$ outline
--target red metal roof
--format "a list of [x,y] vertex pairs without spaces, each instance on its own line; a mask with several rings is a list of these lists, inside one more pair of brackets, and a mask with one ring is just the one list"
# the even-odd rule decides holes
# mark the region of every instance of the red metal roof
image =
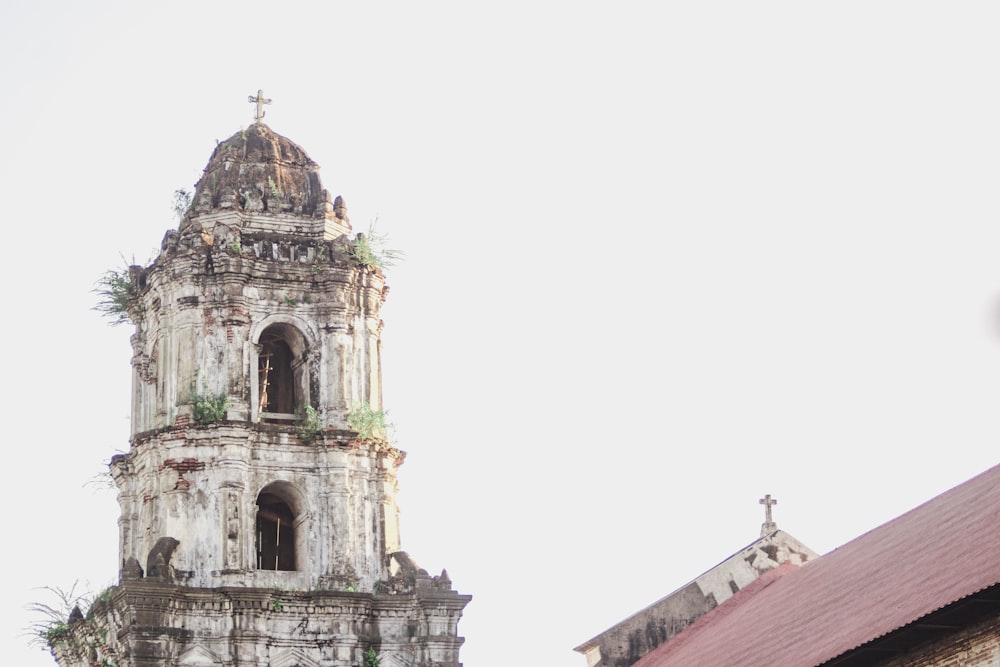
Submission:
[[748,666],[815,667],[850,650],[908,624],[944,606],[1000,582],[1000,466],[997,466],[802,567],[783,566],[771,571],[698,620],[694,624],[635,663],[634,667],[731,667]]

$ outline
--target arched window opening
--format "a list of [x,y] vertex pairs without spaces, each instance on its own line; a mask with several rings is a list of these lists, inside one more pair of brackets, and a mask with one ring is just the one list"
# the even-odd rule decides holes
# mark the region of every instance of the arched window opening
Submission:
[[261,570],[275,570],[292,571],[296,570],[296,553],[295,516],[290,506],[279,496],[266,490],[261,492],[257,499],[256,544],[257,568]]
[[256,395],[259,420],[268,423],[287,423],[297,421],[309,398],[309,373],[306,340],[297,328],[287,323],[276,323],[263,330],[257,344],[257,362]]
[[[251,393],[250,398],[253,421],[289,425],[299,421],[306,406],[310,404],[310,391],[311,373],[309,340],[302,332],[306,330],[305,323],[286,316],[273,315],[268,317],[251,336],[251,370],[250,377]],[[255,364],[257,373],[252,372]]]
[[264,421],[269,422],[286,421],[294,418],[297,407],[292,351],[285,339],[280,333],[268,330],[261,337],[261,348],[258,357],[258,379],[260,412]]

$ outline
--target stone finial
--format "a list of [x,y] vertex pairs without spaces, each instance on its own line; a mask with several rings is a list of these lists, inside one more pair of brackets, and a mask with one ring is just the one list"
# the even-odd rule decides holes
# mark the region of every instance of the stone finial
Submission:
[[765,506],[765,521],[762,525],[761,530],[761,538],[777,530],[777,526],[772,517],[772,507],[777,504],[777,500],[772,498],[770,494],[766,494],[758,503]]
[[138,560],[134,556],[130,556],[125,562],[122,571],[121,576],[122,580],[135,580],[142,579],[144,575],[143,570]]
[[331,196],[328,190],[324,189],[320,191],[319,202],[316,211],[316,215],[321,217],[333,213],[334,208]]
[[343,220],[347,220],[347,209],[346,204],[342,196],[338,195],[334,200],[333,206],[333,210],[336,217]]
[[442,569],[441,574],[437,577],[434,578],[435,588],[443,590],[451,590],[452,583],[446,569]]
[[78,604],[74,606],[69,615],[68,620],[68,624],[72,624],[86,620]]

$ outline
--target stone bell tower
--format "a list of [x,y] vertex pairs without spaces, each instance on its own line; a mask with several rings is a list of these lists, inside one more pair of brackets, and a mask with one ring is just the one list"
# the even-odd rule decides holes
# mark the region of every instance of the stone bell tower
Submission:
[[382,410],[380,308],[388,291],[381,271],[365,252],[365,238],[353,236],[342,198],[332,199],[319,180],[318,167],[300,147],[262,123],[264,98],[258,92],[256,122],[216,146],[178,230],[167,231],[158,257],[147,267],[132,267],[128,276],[127,315],[134,324],[131,448],[111,461],[111,472],[119,490],[120,582],[97,600],[88,614],[73,614],[67,636],[53,642],[53,652],[62,667],[339,666],[459,667],[457,624],[470,597],[454,592],[446,572],[430,577],[400,548],[396,471],[405,455],[388,442],[379,419]]

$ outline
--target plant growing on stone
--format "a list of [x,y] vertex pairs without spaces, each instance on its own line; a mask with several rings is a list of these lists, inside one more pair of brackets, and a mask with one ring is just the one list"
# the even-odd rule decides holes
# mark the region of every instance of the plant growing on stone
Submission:
[[285,295],[283,298],[283,303],[289,306],[295,306],[301,303],[304,304],[308,304],[312,303],[312,297],[308,292],[304,292],[301,297],[301,298],[290,295]]
[[272,178],[268,175],[268,184],[271,196],[276,201],[280,204],[282,200],[282,195],[278,189],[276,184]]
[[367,234],[358,233],[353,240],[348,243],[348,251],[351,258],[367,266],[380,269],[385,269],[392,266],[402,258],[403,252],[385,246],[388,239],[387,235],[376,231],[377,220],[369,226]]
[[349,243],[348,248],[350,256],[357,261],[367,266],[374,267],[378,266],[378,261],[370,245],[368,239],[360,233]]
[[118,325],[131,321],[128,310],[132,298],[135,294],[137,288],[128,264],[123,258],[123,267],[119,269],[109,269],[98,279],[96,287],[93,291],[98,295],[98,303],[92,308],[110,319],[112,325]]
[[311,271],[314,273],[319,273],[323,271],[325,264],[329,262],[329,254],[326,244],[317,246],[311,262]]
[[297,435],[303,444],[308,444],[312,442],[321,431],[322,427],[316,410],[311,405],[307,405],[300,416],[300,421],[297,427]]
[[380,661],[377,653],[374,649],[370,648],[364,652],[364,663],[363,667],[380,667]]
[[198,425],[208,425],[225,420],[229,399],[224,392],[216,394],[211,392],[201,393],[192,386],[192,418]]
[[183,219],[192,202],[193,198],[193,194],[187,190],[182,188],[174,191],[172,205],[172,209],[179,222]]
[[348,426],[358,434],[358,440],[366,442],[387,440],[387,434],[393,427],[387,420],[388,413],[385,409],[374,410],[366,400],[348,412],[347,418]]
[[114,590],[114,586],[108,586],[95,596],[91,604],[91,608],[95,604],[108,602],[111,598],[112,594]]
[[35,602],[27,605],[27,610],[38,619],[25,629],[30,644],[47,649],[70,638],[69,617],[78,613],[81,607],[89,608],[90,604],[85,596],[77,593],[77,581],[68,591],[57,587],[42,587],[53,600],[49,602]]
[[[112,491],[118,489],[106,461],[101,463],[98,472],[94,473],[84,484],[85,487],[90,487],[96,490],[103,491]],[[119,455],[124,453],[118,450]]]

